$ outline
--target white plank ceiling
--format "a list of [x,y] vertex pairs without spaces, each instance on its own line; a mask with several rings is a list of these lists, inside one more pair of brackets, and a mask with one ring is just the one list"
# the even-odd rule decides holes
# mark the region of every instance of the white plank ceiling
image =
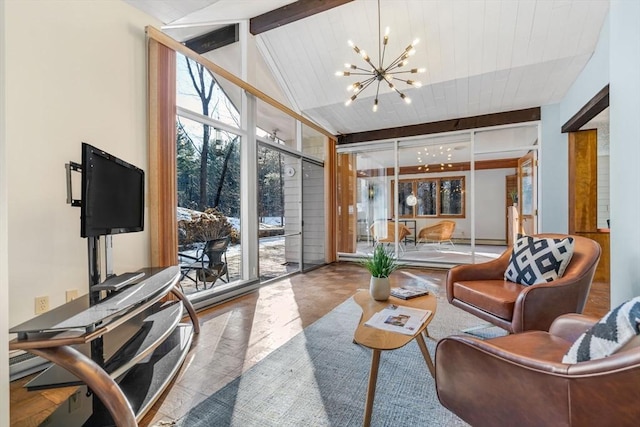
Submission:
[[[358,80],[354,77],[336,77],[334,73],[350,63],[365,67],[364,61],[346,44],[349,39],[368,52],[375,64],[378,56],[378,19],[377,2],[370,0],[355,1],[260,34],[260,51],[281,76],[274,80],[286,82],[290,105],[334,133],[339,134],[401,126],[540,106],[559,102],[593,53],[609,7],[609,1],[593,0],[381,0],[380,20],[382,29],[391,27],[385,65],[416,38],[420,39],[416,54],[410,58],[409,68],[427,68],[426,74],[417,75],[423,87],[405,89],[403,82],[396,85],[413,100],[407,106],[395,92],[382,85],[378,112],[372,112],[375,87],[369,87],[348,107],[343,104],[350,94],[345,87]],[[253,17],[292,2],[265,0],[124,0],[169,24],[180,25],[193,34],[212,30],[195,24],[226,23]]]

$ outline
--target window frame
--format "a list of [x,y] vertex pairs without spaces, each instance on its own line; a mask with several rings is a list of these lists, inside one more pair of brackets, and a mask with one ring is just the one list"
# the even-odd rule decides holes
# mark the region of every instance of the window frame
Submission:
[[[435,198],[436,206],[435,215],[417,215],[418,205],[411,207],[412,213],[399,215],[397,216],[402,219],[411,218],[425,219],[432,218],[453,218],[462,219],[466,218],[466,205],[465,200],[466,188],[465,175],[455,176],[398,179],[398,187],[400,191],[400,184],[411,183],[412,193],[420,200],[418,196],[418,187],[420,183],[427,182],[431,182],[435,183],[437,193]],[[442,213],[442,181],[456,181],[461,181],[461,214],[446,214]],[[395,180],[391,180],[391,208],[392,216],[395,217]],[[398,199],[398,207],[403,206],[406,201]]]

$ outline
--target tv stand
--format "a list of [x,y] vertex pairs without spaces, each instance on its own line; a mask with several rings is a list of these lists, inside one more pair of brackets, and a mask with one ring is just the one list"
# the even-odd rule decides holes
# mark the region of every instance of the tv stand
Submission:
[[[144,278],[140,283],[122,289],[93,304],[89,295],[85,295],[10,329],[10,333],[18,333],[18,338],[10,341],[10,348],[25,350],[50,360],[54,364],[24,386],[31,390],[40,390],[75,385],[81,388],[44,421],[41,425],[87,426],[104,425],[135,426],[170,383],[185,359],[194,334],[200,331],[194,308],[177,286],[180,275],[178,266],[143,269]],[[184,307],[191,319],[191,324],[181,323]],[[173,294],[179,300],[165,301],[168,294]]]
[[103,282],[99,284],[92,287],[92,291],[117,291],[130,284],[134,283],[145,276],[145,272],[129,272],[118,275],[113,275]]

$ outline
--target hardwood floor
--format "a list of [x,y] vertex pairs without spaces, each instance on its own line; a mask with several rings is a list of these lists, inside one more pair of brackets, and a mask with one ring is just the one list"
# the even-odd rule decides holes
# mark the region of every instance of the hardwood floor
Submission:
[[[353,263],[336,263],[307,273],[294,276],[263,287],[252,293],[200,312],[201,333],[195,337],[191,350],[176,380],[142,420],[141,426],[163,425],[182,416],[192,407],[254,365],[306,327],[323,316],[348,298],[358,289],[368,287],[369,275],[364,269]],[[40,392],[29,392],[22,387],[32,376],[11,382],[11,426],[36,426],[74,391],[74,387]],[[584,313],[601,316],[609,310],[609,283],[594,282]],[[392,286],[398,286],[415,280],[415,276],[427,278],[433,283],[442,284],[447,270],[405,269],[391,275]]]

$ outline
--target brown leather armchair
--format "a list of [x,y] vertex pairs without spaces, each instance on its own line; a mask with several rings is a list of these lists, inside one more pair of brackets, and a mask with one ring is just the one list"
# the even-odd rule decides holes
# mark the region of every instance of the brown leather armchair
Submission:
[[[456,266],[449,270],[446,279],[446,289],[448,302],[490,323],[513,333],[529,330],[547,330],[555,318],[566,313],[582,313],[584,308],[601,252],[600,244],[590,239],[579,236],[572,236],[574,240],[574,254],[562,277],[551,282],[526,286],[504,280],[504,274],[510,259],[512,247],[505,251],[499,258],[485,263]],[[555,238],[564,238],[568,235],[554,234],[539,234],[538,237]]]
[[640,419],[640,349],[636,340],[606,358],[574,364],[563,364],[561,359],[579,335],[588,329],[599,319],[577,314],[566,314],[555,320],[548,331],[531,331],[485,340],[467,336],[451,336],[440,341],[436,347],[435,359],[437,395],[442,405],[475,427],[490,426],[637,426]]

